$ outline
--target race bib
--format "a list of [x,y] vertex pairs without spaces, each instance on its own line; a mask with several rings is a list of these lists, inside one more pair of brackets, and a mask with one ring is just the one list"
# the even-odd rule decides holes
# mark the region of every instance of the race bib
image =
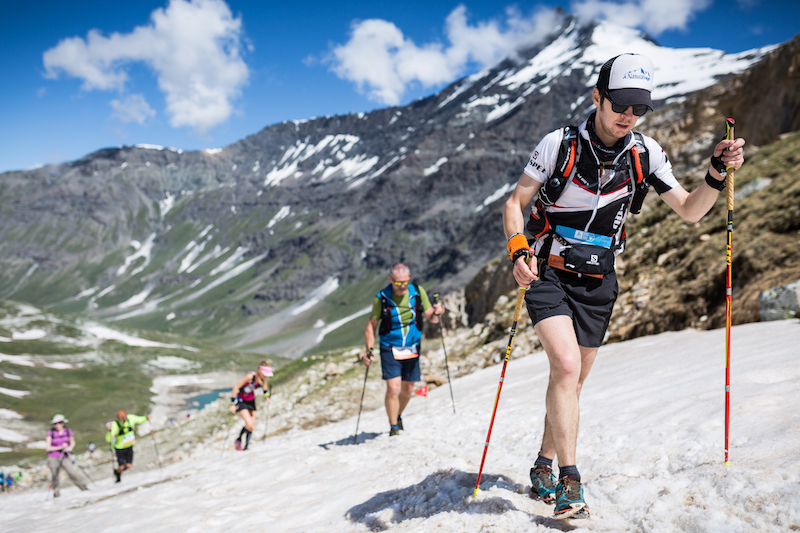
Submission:
[[123,445],[127,445],[132,444],[135,440],[135,432],[131,431],[123,435],[121,441]]
[[416,346],[412,347],[402,347],[400,348],[396,347],[392,347],[392,353],[395,360],[404,360],[416,358],[419,356]]

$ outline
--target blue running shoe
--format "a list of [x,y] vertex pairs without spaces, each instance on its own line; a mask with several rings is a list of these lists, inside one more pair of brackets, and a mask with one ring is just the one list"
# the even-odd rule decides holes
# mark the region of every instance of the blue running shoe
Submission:
[[589,518],[589,509],[584,500],[582,485],[580,481],[574,480],[563,476],[558,482],[556,489],[556,506],[554,510],[554,516],[557,518]]
[[532,497],[548,504],[553,504],[555,500],[556,487],[555,486],[556,481],[551,467],[544,465],[536,465],[530,470],[531,488],[531,493]]

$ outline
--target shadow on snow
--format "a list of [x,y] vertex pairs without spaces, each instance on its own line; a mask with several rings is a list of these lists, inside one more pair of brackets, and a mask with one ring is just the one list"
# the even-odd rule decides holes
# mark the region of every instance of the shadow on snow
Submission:
[[[362,523],[372,531],[383,531],[402,521],[417,518],[428,518],[440,513],[454,512],[472,514],[501,514],[511,511],[522,512],[529,515],[532,522],[563,531],[575,529],[570,523],[520,510],[510,500],[497,496],[474,498],[472,497],[478,474],[449,469],[433,473],[417,484],[405,488],[379,493],[364,503],[351,507],[344,516],[352,522]],[[481,489],[485,490],[494,487],[518,494],[518,485],[503,475],[482,474]]]
[[381,435],[381,433],[372,433],[362,432],[355,439],[352,435],[334,442],[330,442],[318,445],[328,451],[332,446],[345,446],[350,445],[361,444],[369,440],[371,440]]

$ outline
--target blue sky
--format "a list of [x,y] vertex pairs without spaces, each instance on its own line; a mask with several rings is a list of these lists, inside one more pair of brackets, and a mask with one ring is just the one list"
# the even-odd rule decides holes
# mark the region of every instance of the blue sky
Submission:
[[363,111],[410,102],[500,59],[513,48],[537,38],[551,22],[553,6],[581,16],[604,18],[645,30],[662,45],[673,47],[712,47],[732,53],[786,41],[800,31],[800,1],[632,0],[626,3],[610,0],[586,0],[506,3],[494,0],[374,2],[370,1],[292,3],[248,0],[143,0],[114,4],[93,0],[68,3],[47,1],[7,3],[0,21],[0,172],[74,160],[104,147],[145,143],[191,150],[225,146],[276,122]]

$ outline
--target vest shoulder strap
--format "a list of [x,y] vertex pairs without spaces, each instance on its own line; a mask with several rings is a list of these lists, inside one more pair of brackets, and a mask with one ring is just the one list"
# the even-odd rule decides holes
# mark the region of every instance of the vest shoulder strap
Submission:
[[578,127],[571,125],[564,128],[562,139],[553,173],[539,190],[539,201],[543,208],[551,207],[558,199],[574,173],[579,156],[580,148],[580,144],[578,136]]
[[391,324],[391,313],[389,301],[382,289],[378,294],[381,304],[381,312],[379,330],[379,335],[384,336],[390,332]]
[[416,326],[421,332],[423,327],[423,308],[421,294],[421,288],[419,284],[415,282],[411,283],[414,287],[416,292],[414,305]]
[[635,179],[635,183],[633,186],[633,197],[631,203],[630,212],[634,214],[640,213],[645,198],[649,190],[648,178],[650,174],[649,169],[649,154],[644,143],[644,138],[642,134],[637,132],[633,132],[635,144],[630,150],[630,154],[632,161],[631,165]]
[[[385,335],[391,332],[391,305],[388,298],[385,293],[385,289],[378,293],[381,304],[381,313],[379,329],[379,335]],[[409,297],[414,299],[413,307],[415,314],[415,324],[420,331],[423,325],[423,307],[421,299],[420,286],[415,282],[409,283]]]
[[[544,185],[540,188],[538,201],[542,211],[556,203],[575,172],[580,157],[581,147],[578,128],[571,125],[564,128],[562,140],[553,173]],[[635,144],[630,150],[631,166],[635,183],[632,188],[634,197],[631,204],[631,213],[639,214],[643,202],[649,188],[647,180],[649,173],[649,156],[642,133],[633,132]]]

